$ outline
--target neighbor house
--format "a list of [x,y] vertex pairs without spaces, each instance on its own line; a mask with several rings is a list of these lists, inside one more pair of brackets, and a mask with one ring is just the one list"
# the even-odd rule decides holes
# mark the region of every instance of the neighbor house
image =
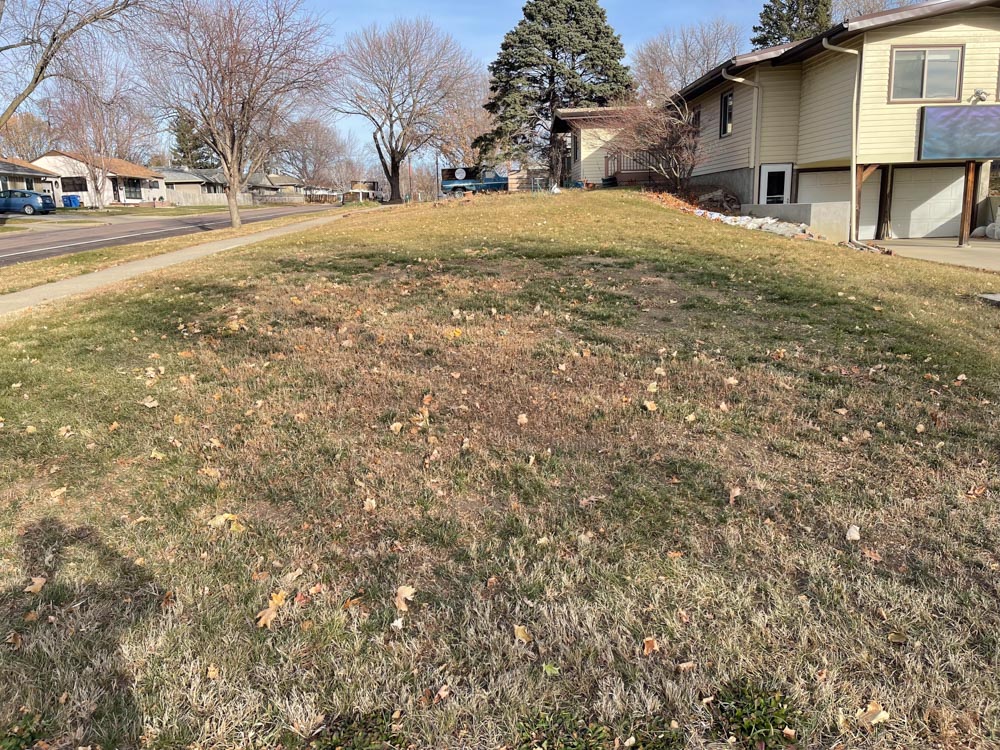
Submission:
[[49,171],[25,161],[11,157],[0,156],[0,190],[19,189],[52,193],[52,187],[49,181],[54,179],[58,176]]
[[694,174],[695,184],[721,186],[738,195],[747,212],[819,224],[832,239],[872,239],[953,237],[965,245],[972,227],[988,220],[989,162],[1000,154],[1000,0],[942,0],[850,18],[814,38],[737,56],[713,69],[678,93],[700,123],[701,160]]
[[53,182],[54,187],[53,196],[58,205],[64,195],[76,195],[85,206],[120,204],[134,204],[158,202],[165,200],[163,185],[163,175],[148,168],[122,159],[98,156],[89,156],[79,153],[51,150],[31,163],[53,173],[60,178]]
[[277,190],[280,195],[300,195],[306,192],[306,186],[304,181],[292,176],[277,174],[267,174],[268,180]]
[[569,147],[563,166],[563,184],[583,186],[609,184],[621,185],[662,184],[666,180],[646,167],[640,155],[630,155],[615,147],[614,142],[619,129],[616,123],[618,116],[629,109],[620,107],[591,107],[587,108],[560,108],[555,111],[552,132],[569,136]]

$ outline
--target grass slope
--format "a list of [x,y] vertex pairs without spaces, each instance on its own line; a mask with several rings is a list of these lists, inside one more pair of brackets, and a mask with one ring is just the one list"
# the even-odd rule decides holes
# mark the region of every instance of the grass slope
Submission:
[[[245,748],[671,748],[712,746],[829,748],[993,748],[999,740],[1000,613],[996,451],[1000,314],[972,299],[998,283],[995,276],[749,233],[668,211],[626,192],[487,198],[355,217],[322,229],[164,272],[96,298],[0,324],[0,632],[0,745]],[[860,526],[860,543],[845,538],[851,524]]]

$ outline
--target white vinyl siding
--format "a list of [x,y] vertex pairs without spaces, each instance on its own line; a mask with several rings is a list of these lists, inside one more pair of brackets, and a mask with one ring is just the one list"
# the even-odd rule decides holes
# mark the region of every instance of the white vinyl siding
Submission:
[[[701,110],[701,133],[699,141],[700,162],[694,171],[695,176],[730,170],[752,168],[751,148],[754,138],[753,130],[755,99],[753,87],[728,82],[713,89],[690,103],[691,110]],[[733,111],[733,127],[730,135],[720,139],[721,94],[732,90],[734,94]]]
[[799,119],[801,87],[801,66],[796,64],[776,68],[764,66],[759,67],[757,80],[761,87],[761,97],[759,161],[763,163],[795,163],[798,157]]
[[1000,70],[1000,9],[990,7],[954,12],[937,18],[918,20],[867,33],[864,53],[859,126],[859,163],[913,162],[917,160],[921,107],[934,102],[889,103],[891,51],[893,47],[927,47],[964,45],[964,55],[960,101],[967,102],[978,88],[988,92],[988,103],[996,103]]
[[[853,100],[858,59],[856,55],[830,51],[813,57],[802,64],[801,96],[798,147],[798,163],[800,167],[849,165],[851,160]],[[859,39],[843,45],[849,48],[857,48],[862,45]]]
[[606,165],[605,160],[608,153],[608,147],[614,137],[614,131],[602,128],[583,128],[575,133],[579,141],[579,158],[574,158],[572,164],[572,177],[574,181],[585,181],[600,184],[603,178],[607,176],[605,172]]

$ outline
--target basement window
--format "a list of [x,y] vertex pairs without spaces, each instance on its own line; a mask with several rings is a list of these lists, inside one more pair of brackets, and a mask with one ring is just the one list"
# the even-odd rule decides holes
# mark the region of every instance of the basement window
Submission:
[[960,47],[933,47],[920,49],[910,48],[894,48],[892,54],[892,67],[890,89],[890,101],[959,101],[963,55],[964,49]]

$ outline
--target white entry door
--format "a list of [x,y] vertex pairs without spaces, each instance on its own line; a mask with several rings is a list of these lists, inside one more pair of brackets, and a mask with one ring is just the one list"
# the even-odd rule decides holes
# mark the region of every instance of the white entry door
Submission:
[[769,165],[761,165],[760,171],[759,204],[784,204],[789,203],[791,198],[792,172],[792,164],[771,164]]

